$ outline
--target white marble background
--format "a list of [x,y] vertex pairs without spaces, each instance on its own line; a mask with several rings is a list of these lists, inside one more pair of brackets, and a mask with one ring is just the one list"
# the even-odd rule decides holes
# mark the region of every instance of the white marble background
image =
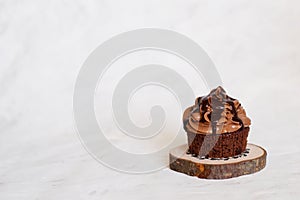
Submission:
[[[300,2],[296,0],[203,0],[129,0],[125,1],[107,0],[66,0],[40,1],[0,0],[0,199],[43,199],[206,199],[230,198],[235,199],[298,199],[300,180],[300,145],[299,128],[300,96],[298,87],[300,83]],[[234,96],[238,96],[244,104],[253,123],[250,141],[263,146],[268,150],[268,164],[265,170],[257,174],[223,181],[208,181],[190,177],[165,169],[156,173],[144,175],[128,175],[111,170],[99,164],[85,151],[75,133],[72,112],[72,96],[74,84],[81,65],[92,50],[112,36],[130,30],[145,27],[167,28],[185,34],[200,44],[214,61],[221,75],[226,89]]]

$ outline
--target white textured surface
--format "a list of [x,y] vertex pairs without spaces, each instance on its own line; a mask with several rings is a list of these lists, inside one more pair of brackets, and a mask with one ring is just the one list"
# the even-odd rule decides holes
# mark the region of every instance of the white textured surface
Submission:
[[[300,64],[300,3],[296,0],[225,0],[221,1],[177,0],[118,1],[114,0],[56,1],[13,0],[9,1],[0,0],[0,199],[44,199],[207,199],[231,198],[236,199],[298,199],[300,180],[299,118],[300,106],[299,84]],[[143,27],[167,28],[185,34],[200,44],[214,61],[229,93],[241,100],[253,122],[249,141],[267,148],[268,154],[267,168],[257,174],[224,181],[210,181],[194,178],[165,169],[154,174],[140,175],[131,175],[119,173],[106,168],[91,158],[81,145],[74,131],[72,111],[72,93],[77,74],[83,61],[95,47],[113,35],[126,31]]]

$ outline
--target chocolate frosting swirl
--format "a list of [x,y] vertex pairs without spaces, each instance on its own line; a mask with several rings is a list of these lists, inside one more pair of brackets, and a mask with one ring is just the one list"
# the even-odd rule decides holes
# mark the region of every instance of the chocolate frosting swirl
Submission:
[[227,95],[224,89],[220,86],[211,91],[207,96],[199,97],[196,100],[194,105],[186,109],[183,116],[184,129],[189,132],[203,134],[219,134],[236,131],[245,127],[250,127],[251,121],[246,115],[245,111],[239,102],[239,101]]

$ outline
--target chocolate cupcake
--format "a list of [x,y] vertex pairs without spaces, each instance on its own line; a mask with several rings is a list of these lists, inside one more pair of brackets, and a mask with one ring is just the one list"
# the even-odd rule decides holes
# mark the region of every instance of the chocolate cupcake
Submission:
[[239,101],[227,95],[224,89],[220,86],[211,91],[207,96],[197,98],[194,105],[186,109],[183,116],[183,122],[184,128],[187,133],[188,139],[189,153],[200,158],[208,157],[213,158],[224,158],[237,156],[246,150],[247,140],[251,122],[251,121],[246,115],[246,113]]

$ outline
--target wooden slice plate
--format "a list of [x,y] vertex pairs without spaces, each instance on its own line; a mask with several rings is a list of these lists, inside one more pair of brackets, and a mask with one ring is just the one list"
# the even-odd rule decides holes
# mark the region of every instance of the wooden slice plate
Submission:
[[249,153],[246,155],[242,155],[237,158],[230,158],[227,160],[222,159],[218,160],[204,159],[200,159],[185,153],[189,147],[185,144],[177,147],[171,150],[169,154],[170,159],[169,162],[170,169],[179,172],[184,173],[191,176],[196,176],[200,178],[209,179],[224,179],[236,177],[249,174],[252,174],[261,170],[266,166],[266,160],[267,152],[262,147],[252,144],[247,144],[247,148]]

